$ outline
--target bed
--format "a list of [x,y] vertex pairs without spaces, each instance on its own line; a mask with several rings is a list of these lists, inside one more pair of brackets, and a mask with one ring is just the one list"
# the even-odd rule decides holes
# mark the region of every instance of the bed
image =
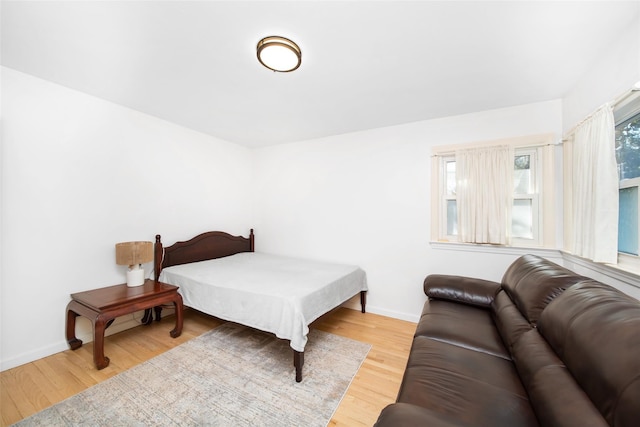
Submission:
[[296,381],[301,382],[309,323],[360,293],[361,311],[365,313],[367,284],[365,272],[357,266],[329,263],[254,252],[254,233],[252,228],[249,237],[236,236],[220,231],[207,232],[163,248],[160,235],[156,235],[154,268],[156,280],[178,286],[184,301],[184,305],[216,317],[275,334],[279,338],[289,340],[293,353]]

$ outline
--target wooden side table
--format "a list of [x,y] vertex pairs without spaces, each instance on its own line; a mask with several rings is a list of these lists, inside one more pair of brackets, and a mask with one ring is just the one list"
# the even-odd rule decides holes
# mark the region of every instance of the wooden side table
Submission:
[[170,331],[170,336],[175,338],[181,335],[183,324],[183,301],[181,296],[177,291],[179,287],[148,279],[143,285],[135,287],[129,287],[125,284],[118,285],[71,294],[72,299],[67,306],[66,329],[66,337],[71,349],[76,350],[82,346],[82,340],[75,337],[75,329],[76,317],[81,315],[91,320],[93,326],[94,348],[93,353],[95,365],[99,371],[109,365],[109,358],[104,356],[104,332],[108,322],[120,316],[172,302],[175,307],[176,324],[174,329]]

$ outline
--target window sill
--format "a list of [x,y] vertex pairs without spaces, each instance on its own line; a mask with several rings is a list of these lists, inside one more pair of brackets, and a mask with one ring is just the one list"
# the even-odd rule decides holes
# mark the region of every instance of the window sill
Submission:
[[561,252],[564,259],[592,271],[624,283],[640,290],[640,267],[638,264],[623,262],[616,265],[610,264],[602,264],[593,262],[566,252]]
[[430,244],[433,249],[440,250],[450,250],[470,252],[489,253],[508,255],[514,255],[519,256],[527,254],[532,254],[547,258],[552,258],[561,259],[563,254],[557,249],[539,247],[509,246],[482,244],[477,244],[453,242],[441,241],[431,241]]
[[527,254],[533,254],[548,259],[575,271],[574,264],[589,271],[590,273],[579,273],[603,282],[611,282],[607,279],[612,279],[616,281],[632,287],[629,293],[633,296],[640,295],[640,268],[626,263],[615,265],[596,263],[557,249],[537,247],[522,247],[491,245],[485,245],[453,242],[437,241],[431,241],[430,246],[435,250],[441,250],[496,254],[505,255],[521,256]]

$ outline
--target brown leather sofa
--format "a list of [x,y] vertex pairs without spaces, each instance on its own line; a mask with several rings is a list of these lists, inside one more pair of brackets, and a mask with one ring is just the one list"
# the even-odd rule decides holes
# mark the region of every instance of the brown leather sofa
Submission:
[[509,267],[500,283],[456,276],[430,275],[424,280],[424,290],[428,298],[417,328],[397,400],[382,411],[375,426],[493,426],[599,426],[640,427],[640,302],[609,286],[579,275],[537,256],[524,255]]

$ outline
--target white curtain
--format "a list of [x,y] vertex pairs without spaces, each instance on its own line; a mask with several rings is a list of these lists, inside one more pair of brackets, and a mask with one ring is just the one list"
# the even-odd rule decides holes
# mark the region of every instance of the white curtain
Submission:
[[617,264],[618,215],[618,185],[617,164],[615,156],[615,122],[611,106],[607,104],[577,126],[571,141],[573,154],[572,161],[572,185],[573,189],[572,200],[572,215],[573,229],[570,248],[574,254],[597,262]]
[[513,200],[513,186],[514,152],[510,146],[496,146],[456,151],[456,176],[457,196],[458,230],[460,241],[471,243],[502,244],[510,244],[511,224],[511,215]]

